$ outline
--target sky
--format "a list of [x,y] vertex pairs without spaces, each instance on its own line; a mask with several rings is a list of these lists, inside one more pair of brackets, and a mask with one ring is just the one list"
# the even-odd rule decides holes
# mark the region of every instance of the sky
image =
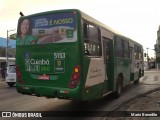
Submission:
[[[160,25],[160,1],[158,0],[0,0],[0,15],[1,13],[0,22],[0,37],[7,37],[7,30],[12,30],[17,29],[17,23],[20,16],[19,14],[20,10],[24,15],[28,15],[41,12],[54,10],[65,9],[79,9],[84,12],[110,27],[118,31],[127,37],[128,37],[138,42],[143,45],[144,49],[144,52],[148,52],[146,48],[149,48],[148,51],[149,56],[152,57],[154,56],[154,44],[156,44],[157,36],[157,32]],[[14,31],[10,31],[9,34],[12,34],[16,32],[16,30]]]

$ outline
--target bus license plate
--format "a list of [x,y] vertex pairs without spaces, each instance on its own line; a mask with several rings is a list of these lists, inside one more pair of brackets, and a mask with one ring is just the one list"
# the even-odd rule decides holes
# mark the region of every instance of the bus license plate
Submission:
[[10,79],[10,81],[14,81],[14,79]]
[[49,75],[40,75],[39,78],[41,80],[49,80]]

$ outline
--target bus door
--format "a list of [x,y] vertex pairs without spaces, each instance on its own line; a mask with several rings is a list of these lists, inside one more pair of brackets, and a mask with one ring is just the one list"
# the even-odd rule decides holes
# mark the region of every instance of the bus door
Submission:
[[134,80],[134,76],[135,68],[135,60],[134,51],[133,47],[130,46],[130,68],[131,78],[129,79]]
[[112,48],[111,47],[112,45],[111,44],[112,42],[110,41],[113,41],[105,37],[103,37],[103,54],[104,58],[105,72],[105,83],[106,81],[105,85],[104,90],[108,90],[111,86],[112,89],[111,84],[111,82],[109,78],[110,78],[111,74],[113,73],[111,67],[112,66],[113,67],[110,61],[111,59],[111,55],[110,57],[111,51]]

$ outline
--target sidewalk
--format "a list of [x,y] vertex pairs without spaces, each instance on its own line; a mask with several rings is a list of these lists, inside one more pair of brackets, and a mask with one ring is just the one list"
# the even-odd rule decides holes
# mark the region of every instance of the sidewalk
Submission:
[[7,86],[7,84],[4,78],[3,80],[0,76],[0,87],[3,86]]
[[[144,95],[140,97],[133,99],[125,104],[124,104],[114,111],[126,111],[126,113],[134,112],[136,113],[138,112],[142,116],[142,113],[146,111],[153,111],[154,114],[154,111],[160,111],[160,90],[156,91],[153,91],[155,92],[145,95]],[[107,117],[103,120],[160,120],[160,117],[154,117],[150,116],[148,117]]]
[[0,81],[5,81],[5,79],[2,79],[0,76]]
[[160,69],[155,68],[153,69],[146,69],[143,71],[160,71]]
[[[102,120],[160,120],[160,94],[160,89],[155,89],[155,90],[146,94],[143,94],[138,97],[136,97],[125,103],[121,105],[115,110],[115,113],[116,115],[119,110],[119,115],[121,111],[122,112],[126,114],[124,115],[128,115],[130,117],[124,117],[120,115],[118,116],[116,117],[104,117],[106,118]],[[152,112],[157,114],[158,115],[159,115],[158,117],[149,116],[145,117],[143,117],[142,113],[146,113],[148,112]],[[152,71],[155,72],[156,70],[159,74],[160,72],[160,70],[154,69],[148,69],[150,70],[145,70],[145,72],[151,72],[152,75]],[[141,117],[134,116],[136,115],[138,114],[136,113],[140,113]],[[131,118],[131,113],[135,113],[134,114]]]

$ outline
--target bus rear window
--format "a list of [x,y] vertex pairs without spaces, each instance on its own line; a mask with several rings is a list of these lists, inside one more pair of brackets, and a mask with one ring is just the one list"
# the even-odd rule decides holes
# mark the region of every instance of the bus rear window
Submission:
[[66,13],[57,13],[45,15],[40,15],[27,18],[19,20],[17,36],[17,45],[21,45],[36,44],[45,44],[63,42],[75,42],[77,39],[76,19],[76,14],[72,13],[73,12],[70,12]]

